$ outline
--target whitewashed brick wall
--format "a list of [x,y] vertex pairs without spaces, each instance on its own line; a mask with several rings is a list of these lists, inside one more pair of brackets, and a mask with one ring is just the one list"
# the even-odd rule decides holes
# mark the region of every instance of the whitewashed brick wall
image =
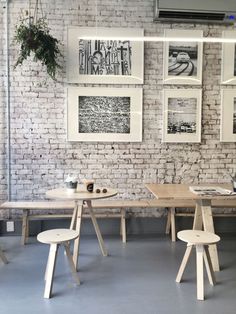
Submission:
[[[143,143],[66,143],[66,84],[53,82],[46,74],[45,69],[31,61],[26,61],[23,66],[13,69],[17,54],[17,49],[12,41],[14,30],[19,14],[28,8],[28,0],[12,0],[10,4],[11,68],[11,97],[12,199],[44,199],[46,189],[62,186],[67,173],[78,174],[81,179],[94,178],[98,184],[111,186],[118,189],[120,197],[132,199],[151,197],[150,193],[145,189],[144,184],[152,182],[166,183],[193,182],[228,182],[230,177],[226,174],[236,172],[236,144],[220,143],[220,96],[221,44],[204,44],[203,68],[202,142],[198,144],[175,144],[161,143],[162,131],[162,101],[163,47],[162,43],[145,43],[145,74],[143,88],[144,92],[143,103]],[[97,7],[95,0],[42,0],[44,10],[47,14],[51,31],[61,42],[61,46],[64,57],[62,61],[63,69],[58,79],[65,82],[66,38],[67,26],[74,25],[96,27],[129,27],[144,28],[146,36],[163,35],[165,29],[202,29],[207,36],[220,36],[226,26],[213,26],[189,24],[167,24],[153,23],[153,0],[97,0]],[[5,149],[5,101],[5,85],[1,82],[0,91],[1,112],[0,117],[1,133],[0,174],[0,195],[3,201],[7,197],[6,188]],[[5,63],[4,46],[0,44],[0,58],[1,80],[4,75]],[[1,44],[5,41],[4,26],[4,9],[0,9]]]

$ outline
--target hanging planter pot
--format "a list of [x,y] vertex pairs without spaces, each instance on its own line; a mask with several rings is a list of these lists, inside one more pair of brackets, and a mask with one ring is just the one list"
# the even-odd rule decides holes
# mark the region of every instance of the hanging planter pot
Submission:
[[38,13],[39,9],[38,5],[41,4],[40,0],[36,0],[36,4],[34,13],[34,17],[30,16],[26,18],[22,18],[19,23],[16,27],[15,38],[16,43],[20,45],[20,49],[18,58],[15,64],[15,67],[22,64],[32,53],[34,55],[33,60],[36,62],[41,62],[46,68],[47,72],[52,79],[56,80],[56,71],[61,67],[58,62],[58,57],[62,55],[59,48],[59,41],[50,34],[50,30],[45,17],[38,18]]

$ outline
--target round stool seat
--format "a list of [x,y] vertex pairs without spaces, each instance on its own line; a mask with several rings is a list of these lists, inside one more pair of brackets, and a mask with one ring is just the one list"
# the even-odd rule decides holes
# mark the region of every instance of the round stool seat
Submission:
[[184,230],[179,232],[178,231],[177,237],[181,240],[185,242],[189,243],[193,245],[207,245],[214,244],[220,241],[220,237],[217,235],[216,234],[205,231],[199,230]]
[[37,239],[38,241],[47,244],[56,244],[65,242],[70,241],[75,239],[79,236],[79,232],[74,230],[66,229],[51,229],[53,230],[48,230],[40,233],[38,234]]

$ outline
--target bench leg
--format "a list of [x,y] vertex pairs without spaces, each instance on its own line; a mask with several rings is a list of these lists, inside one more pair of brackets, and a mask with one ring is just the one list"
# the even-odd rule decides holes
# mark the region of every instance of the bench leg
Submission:
[[0,248],[0,257],[5,265],[6,263],[7,265],[8,261],[2,250]]
[[216,283],[215,277],[211,261],[208,248],[207,246],[205,247],[204,248],[204,260],[207,273],[209,281],[211,285],[215,285]]
[[168,234],[170,233],[171,223],[171,215],[170,208],[167,208],[167,217],[166,228],[165,233]]
[[192,245],[187,245],[187,247],[183,258],[181,264],[176,278],[176,282],[181,282],[182,277],[188,261],[193,247]]
[[196,245],[196,258],[197,276],[197,299],[200,300],[204,300],[204,281],[203,264],[203,256],[204,250],[203,245]]
[[126,211],[123,207],[121,210],[121,228],[122,242],[125,243],[126,243],[126,220],[125,215]]
[[44,294],[44,298],[50,298],[53,284],[53,278],[55,269],[55,265],[58,248],[58,245],[56,244],[51,244],[50,247],[48,262],[47,267],[47,273],[45,287]]
[[22,228],[22,231],[21,244],[24,245],[26,244],[26,242],[28,234],[28,210],[24,209],[23,212]]
[[80,285],[80,282],[79,277],[74,264],[72,256],[70,252],[70,250],[69,243],[64,243],[65,250],[68,260],[69,264],[72,274],[73,277],[77,285]]
[[170,209],[171,213],[171,238],[172,242],[176,242],[176,234],[175,219],[175,208],[172,208]]

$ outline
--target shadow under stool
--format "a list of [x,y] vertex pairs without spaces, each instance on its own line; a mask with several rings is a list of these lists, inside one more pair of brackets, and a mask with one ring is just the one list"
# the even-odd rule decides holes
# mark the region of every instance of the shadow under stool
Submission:
[[215,278],[210,256],[208,246],[215,244],[220,241],[220,237],[216,234],[204,231],[198,230],[185,230],[178,232],[177,237],[181,240],[187,243],[187,247],[182,261],[176,278],[176,282],[180,282],[191,253],[193,246],[195,246],[196,250],[196,258],[197,280],[197,300],[204,300],[204,274],[203,265],[205,262],[205,265],[209,281],[211,285],[215,285]]

